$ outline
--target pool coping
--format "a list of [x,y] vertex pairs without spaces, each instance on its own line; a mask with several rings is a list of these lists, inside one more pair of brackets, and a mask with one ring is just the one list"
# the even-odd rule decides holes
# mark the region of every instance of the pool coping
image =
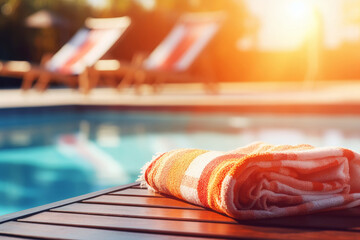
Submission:
[[35,106],[17,106],[2,108],[0,106],[0,112],[17,109],[35,109],[58,108],[65,107],[95,110],[127,111],[142,111],[146,112],[150,111],[159,112],[185,112],[208,113],[230,113],[253,114],[276,114],[281,115],[292,114],[323,115],[360,115],[360,102],[358,103],[326,103],[303,104],[299,103],[295,104],[290,103],[276,104],[268,103],[270,104],[248,104],[244,103],[236,105],[223,104],[189,105],[182,104],[170,105],[143,105],[139,104],[135,105],[119,104],[65,104],[57,105]]
[[129,89],[120,93],[110,88],[96,88],[87,96],[74,89],[49,89],[41,94],[32,89],[25,92],[19,89],[5,90],[0,90],[0,110],[23,108],[60,107],[68,106],[79,107],[87,107],[118,110],[163,111],[221,112],[244,113],[294,114],[339,114],[360,115],[360,81],[342,82],[333,82],[318,82],[311,88],[304,88],[304,83],[254,83],[223,84],[223,91],[218,94],[209,95],[204,93],[202,89],[198,87],[190,90],[182,85],[175,88],[180,90],[169,89],[158,94],[145,93],[141,95],[136,95]]
[[119,110],[156,111],[177,111],[200,112],[223,112],[256,114],[260,113],[271,114],[304,114],[349,115],[360,115],[360,81],[342,82],[320,82],[311,88],[304,88],[304,84],[298,83],[265,83],[261,84],[253,83],[222,84],[222,89],[219,94],[205,94],[201,87],[186,87],[182,85],[170,86],[157,95],[147,91],[140,95],[136,95],[130,88],[120,93],[110,88],[96,88],[87,96],[74,89],[49,89],[41,94],[32,89],[25,92],[19,89],[5,90],[0,90],[0,110],[4,109],[71,106],[78,107],[88,107]]

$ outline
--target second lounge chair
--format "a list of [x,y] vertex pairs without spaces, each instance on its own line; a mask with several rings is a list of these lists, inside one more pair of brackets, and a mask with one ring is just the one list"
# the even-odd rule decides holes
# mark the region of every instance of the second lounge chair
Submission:
[[[154,92],[158,91],[163,83],[173,80],[178,82],[191,81],[199,81],[203,83],[207,90],[213,92],[217,91],[216,83],[213,74],[208,74],[213,70],[211,66],[211,59],[206,54],[205,49],[218,31],[225,17],[224,12],[188,13],[181,16],[173,28],[167,36],[152,52],[148,57],[141,54],[135,54],[131,63],[119,63],[119,68],[115,69],[99,69],[95,63],[94,67],[88,68],[88,72],[96,79],[102,76],[115,76],[113,75],[124,76],[117,88],[119,91],[130,85],[134,85],[137,93],[140,93],[140,88],[143,83],[148,82],[152,85]],[[198,57],[201,74],[196,75],[188,73],[189,68]],[[202,57],[198,56],[202,53]]]

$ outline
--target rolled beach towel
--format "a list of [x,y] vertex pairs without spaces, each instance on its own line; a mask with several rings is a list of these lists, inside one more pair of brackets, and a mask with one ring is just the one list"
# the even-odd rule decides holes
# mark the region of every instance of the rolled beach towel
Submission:
[[211,151],[195,149],[180,149],[167,152],[156,157],[144,167],[141,178],[148,188],[157,192],[173,196],[191,203],[215,210],[237,219],[256,219],[304,214],[355,207],[360,205],[360,154],[347,149],[331,147],[318,148],[308,145],[299,145],[295,146],[283,145],[276,146],[263,143],[256,143],[228,152]]

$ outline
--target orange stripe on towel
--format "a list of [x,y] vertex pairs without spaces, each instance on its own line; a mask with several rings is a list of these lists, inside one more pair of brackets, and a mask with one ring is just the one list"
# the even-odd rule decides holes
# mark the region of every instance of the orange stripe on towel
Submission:
[[180,186],[182,182],[183,176],[190,164],[197,156],[206,152],[208,151],[202,150],[189,150],[181,153],[178,157],[173,163],[166,176],[172,176],[170,177],[166,177],[166,184],[168,187],[168,191],[173,195],[179,198],[181,198]]
[[201,203],[206,207],[210,207],[208,203],[208,187],[210,179],[212,173],[219,164],[224,161],[228,160],[229,157],[227,156],[223,156],[216,158],[207,165],[203,171],[200,177],[198,187],[197,185],[198,196]]

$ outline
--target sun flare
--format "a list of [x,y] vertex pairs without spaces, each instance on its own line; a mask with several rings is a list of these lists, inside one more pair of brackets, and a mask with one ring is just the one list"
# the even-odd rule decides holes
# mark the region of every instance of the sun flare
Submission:
[[286,12],[289,16],[289,18],[293,21],[301,21],[306,22],[310,17],[311,19],[311,14],[313,6],[307,1],[301,0],[291,0],[293,1],[289,1],[286,7]]
[[309,35],[314,34],[314,28],[316,28],[315,10],[315,6],[308,1],[304,0],[291,0],[293,1],[288,1],[284,7],[284,22],[286,20],[287,30],[290,30],[287,35],[285,32],[281,33],[283,36],[287,36],[291,39],[295,38],[305,40]]
[[246,4],[250,11],[259,21],[261,23],[256,36],[257,43],[255,43],[260,50],[265,51],[287,51],[299,48],[315,31],[312,30],[318,26],[318,21],[316,13],[318,9],[317,7],[318,2],[315,3],[309,0],[245,0]]

